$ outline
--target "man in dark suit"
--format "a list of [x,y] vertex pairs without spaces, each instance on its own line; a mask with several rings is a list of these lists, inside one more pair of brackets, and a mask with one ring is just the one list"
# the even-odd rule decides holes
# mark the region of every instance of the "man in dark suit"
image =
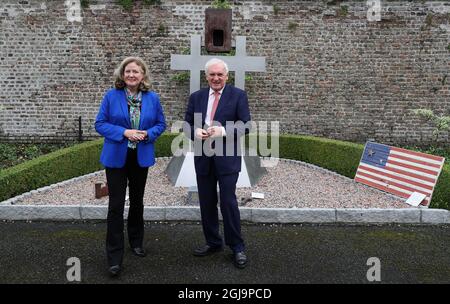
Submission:
[[217,183],[219,184],[220,202],[220,208],[223,219],[225,244],[230,247],[233,252],[233,262],[236,267],[243,268],[247,265],[247,259],[244,242],[241,235],[240,214],[236,197],[236,185],[241,167],[240,137],[250,131],[247,126],[251,119],[248,104],[248,100],[245,91],[226,84],[228,77],[228,67],[224,61],[215,58],[208,61],[205,66],[206,78],[210,87],[195,92],[190,96],[185,118],[190,127],[185,132],[194,142],[194,159],[201,213],[203,231],[207,244],[198,248],[194,252],[195,256],[203,257],[222,250],[224,245],[219,230]]

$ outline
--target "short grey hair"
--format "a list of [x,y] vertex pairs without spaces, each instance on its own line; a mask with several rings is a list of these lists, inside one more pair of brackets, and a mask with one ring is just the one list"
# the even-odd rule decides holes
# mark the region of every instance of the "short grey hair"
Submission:
[[225,70],[225,73],[228,74],[228,66],[225,61],[222,60],[217,58],[213,58],[206,62],[205,67],[205,73],[207,74],[210,66],[218,64],[222,64]]

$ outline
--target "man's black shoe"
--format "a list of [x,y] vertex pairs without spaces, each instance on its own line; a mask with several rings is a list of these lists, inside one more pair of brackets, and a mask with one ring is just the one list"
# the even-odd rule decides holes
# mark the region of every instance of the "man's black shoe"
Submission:
[[212,254],[223,250],[223,247],[221,246],[217,247],[213,247],[208,245],[204,245],[204,246],[198,248],[194,250],[193,255],[199,257],[207,256]]
[[247,263],[247,257],[243,251],[242,251],[234,254],[233,258],[233,262],[236,267],[240,269],[242,269],[246,267]]
[[131,250],[133,254],[140,257],[144,257],[146,256],[146,252],[144,248],[138,247],[134,248],[131,249]]
[[109,267],[108,271],[111,277],[116,277],[120,274],[121,270],[121,266],[119,265],[114,265]]

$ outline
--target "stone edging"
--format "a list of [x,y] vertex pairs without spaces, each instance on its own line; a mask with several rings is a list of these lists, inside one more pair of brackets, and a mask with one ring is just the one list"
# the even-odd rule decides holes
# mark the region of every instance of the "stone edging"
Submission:
[[[394,223],[417,224],[450,224],[450,211],[442,209],[415,208],[401,209],[363,209],[357,208],[353,209],[333,208],[328,209],[298,208],[258,208],[240,207],[242,221],[258,223]],[[59,221],[70,220],[106,220],[108,206],[85,206],[81,205],[77,206],[46,205],[42,206],[18,205],[0,205],[0,220],[55,220]],[[200,208],[195,206],[169,207],[146,207],[144,209],[144,220],[149,221],[200,221]],[[128,205],[125,209],[125,218],[127,217]]]

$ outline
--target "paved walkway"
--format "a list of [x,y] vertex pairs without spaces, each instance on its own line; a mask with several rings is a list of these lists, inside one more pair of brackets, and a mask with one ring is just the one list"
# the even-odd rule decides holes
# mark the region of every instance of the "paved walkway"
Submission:
[[191,251],[204,242],[199,222],[146,222],[145,246],[150,254],[145,258],[137,258],[127,251],[124,258],[124,273],[117,279],[110,279],[106,272],[104,245],[106,225],[104,221],[45,222],[3,221],[0,225],[0,283],[68,283],[66,274],[74,264],[66,265],[68,258],[73,257],[80,259],[81,273],[81,283],[136,283],[167,284],[218,283],[224,284],[307,283],[378,283],[367,281],[367,273],[377,274],[370,270],[375,264],[367,265],[369,257],[379,258],[381,283],[450,283],[450,225],[342,225],[244,224],[242,228],[248,246],[249,265],[245,270],[233,268],[229,249],[213,256],[202,258],[193,257]]

